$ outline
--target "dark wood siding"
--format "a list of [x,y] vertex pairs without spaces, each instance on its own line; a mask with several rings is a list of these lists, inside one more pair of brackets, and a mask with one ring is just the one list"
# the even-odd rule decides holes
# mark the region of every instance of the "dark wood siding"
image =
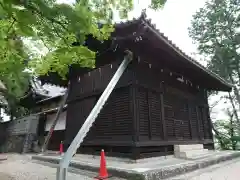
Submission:
[[[132,158],[139,158],[149,156],[150,154],[161,155],[173,154],[173,144],[188,144],[195,143],[212,144],[211,128],[209,125],[209,115],[206,97],[201,93],[201,89],[191,85],[191,83],[183,81],[179,81],[170,71],[166,71],[156,66],[146,65],[134,62],[126,71],[98,116],[90,131],[84,141],[80,152],[93,153],[104,148],[107,152],[130,153]],[[68,103],[66,141],[71,142],[87,117],[103,91],[116,71],[120,63],[115,61],[115,64],[110,64],[99,68],[80,76],[71,87],[72,88]]]
[[[89,147],[93,147],[94,149],[98,149],[103,146],[107,145],[112,147],[119,146],[130,146],[133,141],[133,118],[130,100],[130,90],[131,78],[128,77],[133,73],[129,68],[123,75],[119,82],[99,114],[95,122],[84,140],[83,144],[82,144],[85,149]],[[70,92],[70,95],[68,99],[68,106],[66,126],[66,149],[70,143],[73,139],[79,130],[89,114],[91,110],[94,106],[119,66],[120,62],[115,62],[114,64],[110,64],[92,71],[80,76],[76,79],[72,81]]]
[[[139,131],[140,137],[139,141],[144,141],[148,140],[150,141],[158,139],[164,145],[164,133],[166,133],[166,139],[168,142],[176,142],[183,143],[195,140],[199,142],[205,139],[211,139],[209,123],[210,119],[208,115],[206,104],[207,100],[199,87],[193,87],[191,83],[183,82],[179,81],[173,73],[158,69],[150,66],[144,65],[141,63],[135,67],[135,82],[138,87],[138,92],[136,97],[139,116]],[[161,95],[163,100],[163,104],[161,104]]]
[[133,122],[129,100],[130,98],[130,88],[128,87],[123,87],[125,88],[121,88],[117,89],[113,92],[100,113],[88,135],[86,139],[86,143],[84,144],[97,144],[97,145],[106,143],[114,145],[118,144],[118,142],[122,144],[126,143],[130,143],[134,140],[132,140],[133,134],[132,130],[133,128]]
[[191,116],[190,114],[192,125],[192,139],[198,139],[198,130],[199,132],[198,128],[199,130],[198,125],[198,116],[197,109],[193,101],[192,103],[191,101],[190,108]]
[[68,146],[76,135],[79,130],[85,121],[93,107],[96,101],[96,98],[94,97],[90,97],[92,98],[84,99],[81,101],[75,101],[71,103],[68,104],[67,114],[66,123],[65,143],[66,147]]
[[149,116],[147,99],[148,99],[147,93],[147,89],[142,88],[138,88],[137,94],[136,97],[137,101],[137,105],[139,116],[139,120],[138,118],[139,124],[139,140],[149,140]]
[[149,91],[148,95],[149,113],[149,117],[151,124],[150,132],[152,141],[153,140],[162,140],[163,138],[163,126],[161,113],[161,94],[157,92],[151,91]]
[[[70,91],[68,99],[68,102],[74,101],[78,99],[78,100],[95,95],[97,96],[98,95],[104,91],[120,64],[120,61],[119,61],[114,62],[114,63],[103,66],[81,75],[74,77],[70,80],[71,85],[70,86]],[[131,84],[132,80],[131,76],[133,72],[132,72],[131,68],[128,68],[124,73],[118,83],[116,87],[117,88],[126,86]]]

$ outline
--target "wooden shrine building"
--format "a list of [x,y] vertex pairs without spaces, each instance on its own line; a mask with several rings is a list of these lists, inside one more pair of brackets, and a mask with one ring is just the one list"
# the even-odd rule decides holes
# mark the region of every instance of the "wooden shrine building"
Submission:
[[[21,105],[28,109],[31,115],[37,115],[38,119],[38,123],[37,127],[35,140],[39,140],[38,141],[39,148],[43,146],[44,140],[47,135],[56,116],[57,111],[62,99],[62,97],[66,90],[65,84],[61,84],[62,81],[54,81],[55,84],[52,84],[50,80],[46,82],[47,77],[42,76],[35,79],[30,82],[29,89],[24,96],[20,99],[20,105]],[[58,151],[60,142],[64,140],[65,136],[66,116],[66,111],[67,105],[65,105],[62,112],[61,112],[57,123],[54,129],[54,133],[53,133],[48,146],[48,150]],[[54,80],[53,76],[50,77]],[[26,115],[29,116],[29,114]]]
[[[157,156],[173,154],[175,144],[204,144],[204,148],[213,149],[213,137],[208,104],[207,95],[207,91],[231,91],[231,85],[215,74],[206,69],[198,63],[185,54],[169,40],[155,28],[143,13],[140,18],[130,21],[124,23],[116,24],[115,29],[109,41],[99,42],[90,37],[87,39],[86,44],[89,48],[98,52],[96,60],[96,68],[92,69],[88,68],[80,68],[72,65],[68,75],[68,80],[70,81],[69,94],[67,102],[66,118],[64,126],[58,133],[55,129],[49,145],[49,149],[54,150],[58,149],[59,141],[64,140],[64,146],[66,150],[79,130],[124,58],[124,51],[127,49],[133,52],[134,56],[133,60],[124,73],[110,97],[101,111],[78,152],[90,154],[98,153],[103,148],[108,156],[123,156],[135,159],[152,156]],[[34,107],[48,107],[50,102],[55,104],[53,99],[39,101]],[[39,121],[39,132],[46,131],[47,125],[47,119],[43,122]],[[48,82],[52,83],[56,77],[42,77],[42,82]],[[67,86],[67,82],[59,80],[56,84]],[[44,112],[41,108],[38,112]],[[59,102],[57,97],[55,102]]]
[[70,79],[70,89],[68,101],[67,115],[65,137],[65,150],[76,135],[100,96],[113,76],[124,57],[123,51],[127,49],[131,50],[135,56],[133,61],[126,70],[107,102],[100,113],[78,152],[91,154],[98,153],[103,147],[108,155],[117,156],[125,156],[136,159],[148,156],[155,156],[173,154],[173,144],[204,144],[205,148],[213,148],[213,138],[207,96],[207,91],[230,91],[232,86],[215,74],[206,69],[198,63],[185,54],[154,27],[144,14],[140,18],[128,22],[117,24],[115,31],[112,35],[115,45],[112,49],[109,43],[104,43],[96,48],[108,49],[104,53],[100,53],[96,61],[96,68],[92,70],[80,71],[75,72]]

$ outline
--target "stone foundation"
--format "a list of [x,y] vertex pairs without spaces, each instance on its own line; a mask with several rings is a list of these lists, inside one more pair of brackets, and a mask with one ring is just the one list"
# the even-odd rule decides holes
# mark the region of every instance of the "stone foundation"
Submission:
[[[148,158],[143,161],[134,163],[121,161],[119,159],[108,158],[107,156],[106,160],[108,172],[113,176],[127,179],[132,180],[154,180],[171,178],[175,176],[210,166],[225,161],[240,157],[240,152],[228,151],[211,151],[211,150],[207,152],[208,156],[203,157],[199,159],[191,160],[181,159],[173,157],[167,157],[166,159],[162,159],[158,157],[149,159]],[[71,162],[70,167],[82,170],[91,171],[97,173],[99,172],[100,160],[99,161],[100,156],[93,158],[88,157],[90,156],[81,155],[77,154],[77,155],[73,157]],[[59,164],[59,160],[63,158],[56,154],[50,155],[37,155],[31,156],[35,163],[41,161],[46,162],[54,164]]]

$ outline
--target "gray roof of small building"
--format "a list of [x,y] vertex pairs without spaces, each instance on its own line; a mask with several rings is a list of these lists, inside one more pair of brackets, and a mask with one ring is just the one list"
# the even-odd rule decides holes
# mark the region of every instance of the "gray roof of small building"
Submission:
[[34,82],[31,82],[33,89],[37,94],[44,96],[47,98],[51,98],[64,95],[67,89],[66,87],[63,87],[55,85],[48,83],[43,84],[45,85],[41,85],[40,81],[36,79],[34,79]]

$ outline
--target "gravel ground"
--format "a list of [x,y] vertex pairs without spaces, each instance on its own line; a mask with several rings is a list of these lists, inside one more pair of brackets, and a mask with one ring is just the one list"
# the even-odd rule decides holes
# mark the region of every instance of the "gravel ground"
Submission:
[[[52,165],[46,163],[42,164],[35,163],[35,162],[31,160],[30,155],[26,155],[8,154],[8,160],[2,161],[0,161],[0,180],[56,180],[56,169],[57,168]],[[68,173],[68,180],[93,180],[96,175],[96,174],[91,173],[86,171],[82,172],[78,170],[71,169],[71,171],[76,173]],[[53,166],[51,167],[48,166]]]

